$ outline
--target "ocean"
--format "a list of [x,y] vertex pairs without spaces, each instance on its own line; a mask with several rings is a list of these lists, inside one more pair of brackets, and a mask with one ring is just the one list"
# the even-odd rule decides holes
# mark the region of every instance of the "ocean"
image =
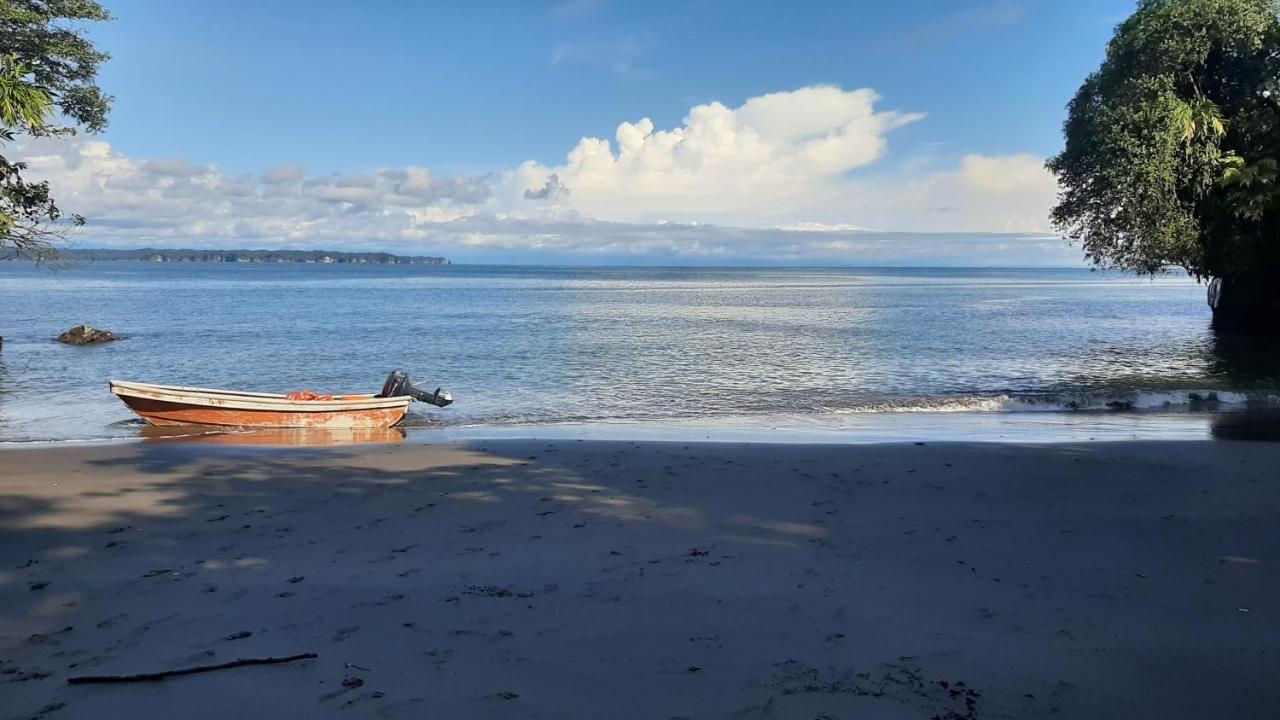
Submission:
[[[916,427],[962,418],[971,426],[1013,427],[1064,422],[1075,427],[1138,427],[1237,410],[1280,407],[1280,351],[1262,341],[1214,339],[1202,286],[1179,274],[1147,278],[1077,269],[757,269],[239,264],[100,262],[55,269],[0,261],[0,442],[137,438],[141,425],[106,389],[107,379],[268,391],[375,392],[391,369],[404,369],[415,381],[452,390],[457,402],[443,411],[419,405],[405,425],[415,434],[528,433],[567,427],[633,430],[667,428],[678,438],[683,428],[874,435],[882,419],[898,415]],[[53,338],[79,322],[111,330],[124,338],[102,346],[70,347]]]

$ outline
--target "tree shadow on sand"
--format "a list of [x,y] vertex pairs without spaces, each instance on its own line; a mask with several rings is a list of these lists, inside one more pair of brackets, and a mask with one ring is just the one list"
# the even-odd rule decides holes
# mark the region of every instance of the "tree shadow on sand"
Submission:
[[[1094,631],[1082,615],[1078,628],[1055,611],[1133,579],[1127,558],[1149,552],[1112,527],[1110,518],[1070,517],[1036,493],[1018,494],[1025,482],[1062,482],[1051,498],[1085,497],[1126,509],[1158,489],[1117,490],[1126,470],[1099,464],[1094,446],[818,448],[553,441],[476,441],[455,445],[298,448],[140,444],[46,454],[0,490],[0,689],[27,712],[62,702],[91,715],[120,708],[173,712],[173,696],[145,688],[66,688],[70,674],[154,671],[235,658],[317,652],[321,658],[292,667],[235,670],[176,681],[214,693],[230,714],[258,676],[281,683],[270,692],[324,716],[355,705],[390,716],[416,717],[426,702],[443,716],[523,717],[626,704],[640,716],[762,717],[838,712],[971,718],[993,702],[977,688],[1012,682],[996,703],[1015,715],[1045,713],[1070,698],[1053,698],[1053,682],[970,677],[974,648],[1041,652],[1022,629],[1045,621],[1083,636]],[[1118,571],[1055,587],[1044,619],[1028,618],[1027,597],[1058,570],[1097,565],[1099,558],[1120,558]],[[1254,532],[1264,519],[1225,519],[1200,530],[1227,535]],[[1165,484],[1161,492],[1178,502],[1203,503],[1200,484]],[[1003,461],[1027,475],[975,477],[971,470]],[[1150,534],[1176,528],[1157,514],[1131,519]],[[991,521],[993,496],[1012,514]],[[1000,541],[983,539],[988,523],[1001,529]],[[1010,536],[1020,539],[1016,554],[1001,548]],[[1084,545],[1065,532],[1096,536]]]

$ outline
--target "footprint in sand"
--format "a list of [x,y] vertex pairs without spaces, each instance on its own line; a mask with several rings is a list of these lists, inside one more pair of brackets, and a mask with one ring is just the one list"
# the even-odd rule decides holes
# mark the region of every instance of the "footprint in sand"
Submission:
[[351,626],[342,628],[335,632],[332,638],[332,642],[341,642],[347,639],[360,630],[360,626]]
[[216,652],[212,650],[204,650],[187,656],[182,660],[186,663],[197,664],[205,663],[216,657]]
[[43,707],[33,716],[33,720],[38,720],[48,714],[54,713],[66,707],[66,703],[62,702],[53,702]]
[[350,707],[362,702],[384,698],[384,693],[380,691],[365,692],[343,703],[342,707]]
[[421,717],[420,713],[416,711],[411,714],[400,714],[400,710],[409,710],[414,708],[418,705],[426,703],[426,699],[415,697],[400,701],[383,705],[377,709],[377,713],[379,717],[393,717],[397,716],[408,717]]
[[363,679],[357,677],[349,676],[343,679],[342,688],[324,694],[319,697],[319,702],[326,702],[361,687],[364,683]]
[[103,620],[97,623],[96,622],[96,627],[100,629],[108,628],[123,620],[127,619],[129,615],[121,613]]
[[425,652],[428,658],[428,662],[433,665],[441,665],[447,663],[452,657],[454,650],[445,648],[443,649],[435,649]]

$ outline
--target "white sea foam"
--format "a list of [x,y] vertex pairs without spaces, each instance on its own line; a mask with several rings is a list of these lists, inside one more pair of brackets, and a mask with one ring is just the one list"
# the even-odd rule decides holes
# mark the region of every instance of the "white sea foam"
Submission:
[[1084,392],[1037,395],[1007,395],[924,398],[878,403],[836,410],[836,414],[864,413],[955,412],[1040,412],[1095,411],[1223,410],[1280,407],[1280,395],[1264,393],[1241,393],[1228,390],[1192,390],[1095,393]]
[[106,444],[126,442],[136,438],[124,436],[114,436],[110,437],[90,437],[78,438],[74,437],[62,438],[40,438],[5,440],[0,440],[0,446],[16,446],[63,445],[98,444]]

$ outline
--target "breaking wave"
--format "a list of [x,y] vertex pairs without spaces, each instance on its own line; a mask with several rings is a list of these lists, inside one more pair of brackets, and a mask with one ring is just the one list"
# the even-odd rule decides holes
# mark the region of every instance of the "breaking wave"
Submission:
[[1173,391],[1091,392],[1029,394],[1004,394],[988,396],[936,397],[884,402],[834,410],[835,413],[986,412],[1157,411],[1202,411],[1280,408],[1280,393],[1253,392],[1249,393],[1217,390],[1177,390]]

